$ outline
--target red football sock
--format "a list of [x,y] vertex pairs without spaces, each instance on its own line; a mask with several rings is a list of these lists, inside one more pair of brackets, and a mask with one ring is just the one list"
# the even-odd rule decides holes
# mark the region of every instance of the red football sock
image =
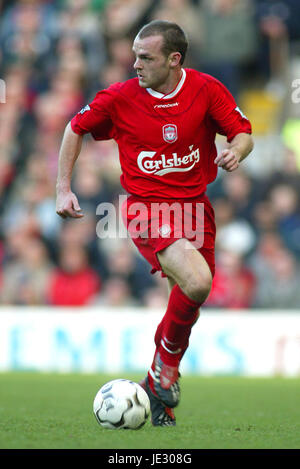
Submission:
[[154,388],[153,379],[151,371],[155,370],[155,358],[158,351],[159,351],[162,361],[169,366],[178,366],[185,352],[188,347],[191,330],[199,316],[199,308],[202,304],[192,300],[184,294],[178,285],[175,285],[170,294],[167,310],[162,320],[159,324],[156,331],[154,341],[155,341],[156,349],[151,368],[148,373],[148,379],[150,387],[154,393]]
[[170,294],[168,306],[166,313],[156,331],[155,338],[155,343],[163,362],[171,366],[178,366],[179,363],[188,345],[189,337],[191,332],[191,328],[198,318],[199,314],[198,310],[202,303],[195,302],[184,294],[178,285],[175,285]]
[[[159,324],[156,331],[154,340],[156,347],[156,351],[157,351],[161,343],[161,342],[165,320],[167,313],[166,313],[162,320]],[[180,360],[181,360],[185,352],[188,347],[189,341],[189,337],[186,337],[186,343],[181,345],[182,350],[180,354]],[[196,315],[195,320],[192,325],[196,322],[200,314],[199,310]],[[155,353],[152,364],[151,368],[154,370],[154,365],[156,353]]]
[[163,324],[161,342],[158,349],[162,360],[164,363],[170,366],[178,366],[183,354],[187,347],[192,327],[199,316],[199,308],[201,304],[191,299],[184,294],[178,285],[175,285],[172,290],[169,299],[167,311],[165,315]]

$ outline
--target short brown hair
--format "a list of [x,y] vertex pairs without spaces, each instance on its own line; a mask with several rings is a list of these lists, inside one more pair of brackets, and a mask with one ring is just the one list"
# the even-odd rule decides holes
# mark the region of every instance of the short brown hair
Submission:
[[183,30],[175,23],[167,21],[161,20],[154,20],[142,27],[137,36],[142,39],[146,37],[157,35],[161,35],[163,38],[163,42],[162,51],[166,57],[173,52],[179,52],[181,56],[180,64],[183,64],[185,57],[188,45],[188,41],[186,36]]

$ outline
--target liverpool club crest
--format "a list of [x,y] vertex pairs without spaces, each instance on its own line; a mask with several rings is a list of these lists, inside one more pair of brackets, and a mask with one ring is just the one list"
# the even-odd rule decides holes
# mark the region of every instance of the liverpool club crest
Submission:
[[178,137],[177,132],[177,126],[173,124],[168,124],[163,126],[163,136],[164,140],[168,143],[172,143],[176,141]]

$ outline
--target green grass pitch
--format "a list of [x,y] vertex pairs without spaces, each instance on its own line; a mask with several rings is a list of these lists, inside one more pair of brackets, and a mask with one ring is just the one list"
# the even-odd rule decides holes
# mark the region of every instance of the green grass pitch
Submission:
[[45,374],[25,372],[0,373],[0,449],[7,449],[149,449],[300,449],[300,378],[268,378],[212,377],[184,376],[181,381],[182,393],[181,405],[176,409],[177,427],[154,428],[149,421],[139,431],[102,429],[96,421],[92,411],[92,405],[95,394],[106,381],[120,377],[138,381],[142,376],[134,375],[119,376],[105,375],[65,374]]

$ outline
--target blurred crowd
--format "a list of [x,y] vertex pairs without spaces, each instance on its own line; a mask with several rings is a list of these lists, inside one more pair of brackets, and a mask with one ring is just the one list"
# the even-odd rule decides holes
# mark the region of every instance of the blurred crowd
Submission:
[[[66,123],[100,90],[112,83],[134,77],[132,41],[141,26],[152,19],[165,19],[178,22],[187,32],[190,46],[185,66],[192,67],[215,76],[227,86],[238,101],[243,93],[254,86],[263,89],[269,88],[280,94],[280,84],[285,87],[284,77],[290,64],[295,63],[300,39],[300,2],[296,0],[22,0],[10,1],[0,0],[0,84],[5,83],[6,99],[0,102],[0,301],[7,305],[47,305],[70,306],[92,305],[165,307],[168,294],[166,282],[159,274],[151,275],[150,268],[129,239],[97,236],[97,206],[103,202],[112,202],[118,210],[119,195],[124,193],[119,183],[120,171],[117,146],[114,141],[96,142],[89,136],[85,138],[82,152],[76,164],[72,187],[85,214],[84,218],[61,220],[55,213],[55,188],[59,148]],[[216,276],[206,306],[212,308],[283,308],[300,309],[300,157],[299,153],[300,115],[290,116],[286,105],[282,105],[283,112],[275,134],[256,135],[254,126],[254,139],[257,143],[252,163],[242,165],[238,171],[228,174],[221,171],[207,192],[215,209],[217,228]],[[298,142],[294,147],[288,143],[284,133],[289,118],[293,118],[294,132],[289,141]],[[292,101],[289,94],[284,102]]]

